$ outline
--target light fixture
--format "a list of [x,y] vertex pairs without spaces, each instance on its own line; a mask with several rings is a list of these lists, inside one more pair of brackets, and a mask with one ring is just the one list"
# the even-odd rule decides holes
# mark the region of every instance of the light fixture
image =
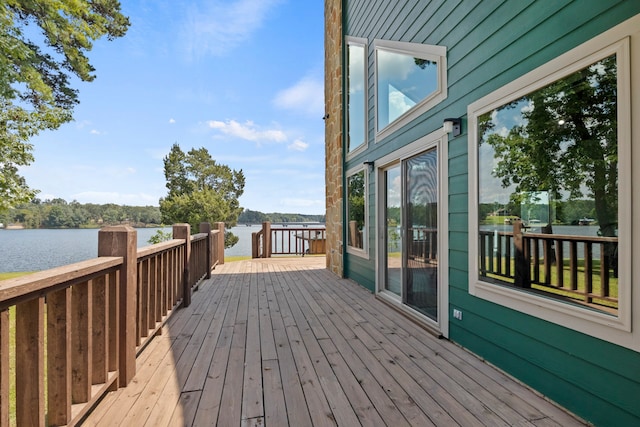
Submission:
[[374,165],[375,165],[374,161],[364,161],[363,164],[368,166],[369,172],[373,172],[374,170]]
[[443,122],[443,126],[446,133],[451,133],[453,137],[459,136],[461,133],[461,119],[459,118],[446,118]]

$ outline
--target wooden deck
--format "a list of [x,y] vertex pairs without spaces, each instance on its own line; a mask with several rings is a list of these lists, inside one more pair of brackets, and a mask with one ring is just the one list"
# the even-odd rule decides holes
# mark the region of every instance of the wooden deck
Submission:
[[176,313],[137,359],[137,375],[129,386],[107,395],[85,421],[83,425],[172,426],[288,426],[418,425],[467,426],[570,426],[583,424],[541,397],[447,340],[439,340],[375,298],[371,293],[350,281],[340,279],[324,269],[324,256],[232,262],[217,267],[211,279],[206,281],[193,296],[191,306]]

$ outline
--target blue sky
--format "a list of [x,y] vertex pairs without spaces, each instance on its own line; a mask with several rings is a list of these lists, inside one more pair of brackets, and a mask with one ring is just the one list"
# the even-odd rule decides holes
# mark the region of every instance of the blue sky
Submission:
[[39,199],[62,198],[69,202],[138,205],[156,205],[166,193],[162,159],[176,141],[185,152],[193,148],[205,147],[216,161],[244,171],[246,182],[244,194],[240,200],[243,208],[268,212],[323,214],[325,210],[324,174],[323,39],[323,2],[319,0],[199,0],[195,1],[121,0],[123,13],[130,17],[131,26],[126,36],[113,41],[99,40],[89,55],[98,75],[94,82],[74,84],[80,91],[80,104],[75,108],[74,121],[53,132],[45,132],[33,139],[35,161],[21,172],[31,187],[40,190]]

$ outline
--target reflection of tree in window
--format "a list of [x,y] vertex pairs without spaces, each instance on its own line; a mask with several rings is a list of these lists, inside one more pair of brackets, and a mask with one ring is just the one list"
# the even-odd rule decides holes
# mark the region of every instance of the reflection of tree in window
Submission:
[[[601,236],[617,236],[618,165],[617,152],[617,68],[615,54],[576,72],[543,88],[481,116],[479,122],[480,145],[485,142],[493,148],[496,165],[492,172],[493,177],[500,179],[503,189],[514,185],[513,199],[527,192],[548,191],[553,198],[559,200],[565,195],[570,200],[589,198],[594,200],[596,218]],[[495,117],[506,118],[511,109],[511,125],[499,130]]]
[[414,61],[415,63],[419,68],[424,70],[427,66],[436,66],[437,62],[424,59],[420,58],[414,57]]
[[363,232],[365,217],[365,203],[364,170],[348,177],[348,208],[349,232],[348,245],[359,248],[363,248]]

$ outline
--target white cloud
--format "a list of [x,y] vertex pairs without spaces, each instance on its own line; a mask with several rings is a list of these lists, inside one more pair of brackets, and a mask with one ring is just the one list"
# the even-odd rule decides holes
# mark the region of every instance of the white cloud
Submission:
[[309,144],[299,139],[297,139],[287,147],[291,150],[298,151],[305,151],[309,146]]
[[101,133],[101,132],[95,129],[92,129],[90,132],[90,134],[95,135],[100,135]]
[[189,56],[214,55],[221,55],[231,50],[249,38],[262,26],[270,12],[281,0],[237,0],[230,2],[215,1],[199,5],[193,5],[187,13],[187,21],[184,26],[185,37],[187,41],[187,52]]
[[92,124],[91,123],[89,120],[83,120],[81,121],[77,121],[76,120],[75,125],[77,129],[82,129]]
[[283,142],[287,140],[286,134],[282,131],[278,129],[267,129],[263,130],[258,128],[252,121],[246,121],[243,125],[235,120],[219,121],[212,120],[207,122],[209,128],[217,130],[224,134],[246,140],[260,143],[265,141],[272,142]]
[[168,122],[170,124],[175,124],[176,122],[176,120],[172,118],[170,118]]
[[316,115],[320,117],[324,116],[324,85],[322,80],[310,77],[305,77],[294,85],[278,93],[273,101],[276,106],[280,108],[301,111],[311,115]]

